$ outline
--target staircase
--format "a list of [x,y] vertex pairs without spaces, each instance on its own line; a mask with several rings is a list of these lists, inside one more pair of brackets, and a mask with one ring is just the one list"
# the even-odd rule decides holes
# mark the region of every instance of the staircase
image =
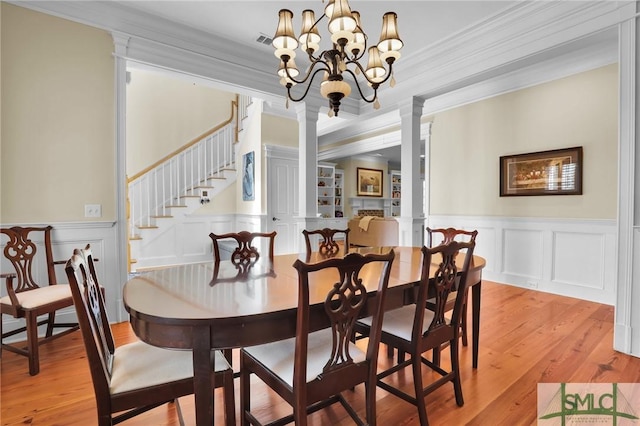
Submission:
[[129,271],[172,264],[181,261],[175,256],[158,256],[154,247],[163,234],[180,224],[182,220],[236,181],[235,148],[242,121],[246,116],[250,98],[239,96],[232,103],[232,110],[230,119],[212,129],[129,179],[128,178]]

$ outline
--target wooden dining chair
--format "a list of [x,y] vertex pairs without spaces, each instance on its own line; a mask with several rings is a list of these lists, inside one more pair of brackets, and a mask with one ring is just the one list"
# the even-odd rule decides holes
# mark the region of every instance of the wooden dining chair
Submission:
[[[459,372],[459,343],[460,323],[467,284],[466,277],[476,243],[453,242],[432,248],[423,247],[421,276],[415,303],[386,312],[383,320],[380,341],[390,345],[409,355],[409,359],[398,363],[377,375],[378,386],[417,407],[420,424],[424,426],[428,425],[425,397],[441,386],[449,382],[453,383],[456,402],[459,407],[464,404]],[[413,369],[414,396],[387,383],[383,379],[409,366]],[[435,348],[439,348],[444,344],[449,344],[451,356],[451,367],[449,371],[445,370],[439,365],[425,358],[422,354]],[[374,330],[375,318],[367,317],[357,322],[355,327],[358,332],[367,335]],[[426,365],[440,377],[427,385],[423,385],[422,365]],[[451,293],[455,294],[455,305],[450,316],[446,315],[446,304]],[[461,267],[455,262],[459,250],[466,250]],[[427,300],[432,297],[435,299],[435,311],[426,309]]]
[[[73,256],[67,261],[65,270],[68,277],[86,351],[97,404],[98,423],[100,426],[117,424],[166,403],[174,402],[178,405],[177,398],[194,393],[192,352],[159,348],[139,341],[116,347],[105,308],[103,295],[99,288],[90,248],[81,250],[75,249]],[[215,372],[212,368],[215,387],[224,387],[225,420],[228,425],[235,425],[235,409],[233,375],[233,371],[220,351],[212,351],[211,356],[215,361]],[[177,416],[181,417],[180,409]]]
[[[213,232],[209,234],[213,244],[214,272],[214,279],[218,280],[218,274],[221,258],[219,243],[223,240],[235,240],[235,246],[233,251],[230,256],[231,262],[238,267],[239,275],[243,275],[248,274],[252,265],[256,263],[261,256],[260,250],[254,245],[254,241],[261,240],[266,243],[268,260],[273,264],[274,254],[274,245],[277,232],[266,233],[258,232],[241,231],[236,233],[215,234]],[[224,349],[223,352],[229,364],[232,365],[232,349]],[[239,373],[234,375],[238,377]]]
[[[330,258],[316,263],[305,263],[298,259],[293,265],[298,272],[298,306],[296,314],[296,333],[294,338],[241,349],[241,424],[261,425],[251,410],[250,374],[254,374],[270,387],[292,406],[294,413],[274,423],[285,424],[293,421],[298,426],[307,425],[307,415],[338,401],[358,424],[363,424],[357,413],[346,401],[341,394],[361,383],[365,385],[366,416],[367,424],[376,426],[376,372],[380,325],[383,317],[385,299],[391,266],[395,255],[393,249],[385,254],[367,254],[351,253],[343,257]],[[365,307],[373,313],[371,332],[366,350],[362,350],[351,341],[355,322]],[[322,283],[327,284],[328,292],[322,305],[310,307],[310,293],[315,291],[310,286],[316,287]],[[310,313],[312,309],[327,316],[320,322],[310,323]],[[375,294],[367,293],[367,289],[376,289]]]
[[[0,231],[6,241],[4,245],[4,257],[13,265],[14,273],[1,273],[0,278],[6,279],[6,295],[0,298],[0,350],[5,349],[28,358],[29,374],[33,376],[39,373],[39,345],[55,338],[60,337],[78,329],[78,323],[56,323],[55,316],[57,311],[74,305],[69,285],[57,283],[55,265],[59,264],[64,265],[65,261],[54,262],[52,251],[51,226],[41,227],[17,227],[3,228]],[[10,315],[17,319],[24,318],[26,325],[7,332],[2,332],[2,314]],[[26,348],[13,344],[5,344],[4,339],[26,331]],[[39,338],[38,327],[47,324],[44,338]],[[65,328],[61,332],[53,334],[55,328]],[[46,278],[41,278],[42,272],[46,268]],[[37,320],[42,315],[47,315],[46,319]]]
[[335,255],[340,252],[340,245],[336,240],[336,234],[343,234],[344,254],[348,253],[349,249],[349,235],[350,229],[338,229],[322,228],[324,229],[310,230],[302,230],[305,240],[307,258],[312,252],[312,244],[311,240],[313,235],[319,235],[318,244],[318,252],[323,255],[330,256]]
[[[441,244],[447,244],[453,241],[466,241],[475,242],[478,233],[477,230],[469,231],[453,228],[439,228],[433,229],[427,226],[427,246],[430,247]],[[461,330],[461,335],[463,346],[468,346],[467,329],[467,307],[468,291],[464,298],[462,316],[460,324]],[[445,307],[446,311],[452,311],[456,300],[452,294]],[[431,310],[435,309],[433,299],[427,300],[427,308]],[[434,361],[438,363],[439,351],[434,351]]]
[[258,247],[254,246],[254,240],[259,239],[266,239],[267,243],[267,254],[270,261],[273,262],[274,252],[274,244],[277,233],[276,231],[269,233],[241,231],[237,233],[230,233],[220,234],[210,233],[209,235],[213,243],[213,251],[214,261],[218,263],[221,259],[219,244],[221,240],[235,240],[237,245],[231,255],[231,262],[235,264],[247,264],[254,263],[260,258],[261,254]]

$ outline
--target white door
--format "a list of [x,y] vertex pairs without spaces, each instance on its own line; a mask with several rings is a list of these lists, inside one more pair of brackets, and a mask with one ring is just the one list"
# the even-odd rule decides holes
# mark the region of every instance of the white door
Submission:
[[299,236],[296,218],[299,214],[299,165],[297,159],[267,158],[267,178],[268,182],[267,193],[267,223],[270,231],[277,231],[274,250],[275,254],[284,254],[297,252]]

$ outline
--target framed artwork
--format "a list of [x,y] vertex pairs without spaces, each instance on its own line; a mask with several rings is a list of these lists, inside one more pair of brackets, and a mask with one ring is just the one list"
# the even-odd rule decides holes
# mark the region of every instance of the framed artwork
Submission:
[[255,201],[254,164],[254,150],[243,155],[242,172],[242,197],[243,201]]
[[363,196],[382,197],[383,191],[383,171],[377,169],[357,168],[357,196]]
[[506,156],[500,156],[500,196],[566,195],[582,195],[582,168],[583,152],[582,147],[569,148]]

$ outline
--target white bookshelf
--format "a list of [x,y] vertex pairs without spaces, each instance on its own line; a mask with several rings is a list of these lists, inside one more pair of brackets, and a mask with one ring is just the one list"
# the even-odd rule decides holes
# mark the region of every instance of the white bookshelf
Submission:
[[391,205],[390,210],[391,216],[400,216],[401,187],[401,175],[400,171],[391,171],[390,176],[390,187]]

